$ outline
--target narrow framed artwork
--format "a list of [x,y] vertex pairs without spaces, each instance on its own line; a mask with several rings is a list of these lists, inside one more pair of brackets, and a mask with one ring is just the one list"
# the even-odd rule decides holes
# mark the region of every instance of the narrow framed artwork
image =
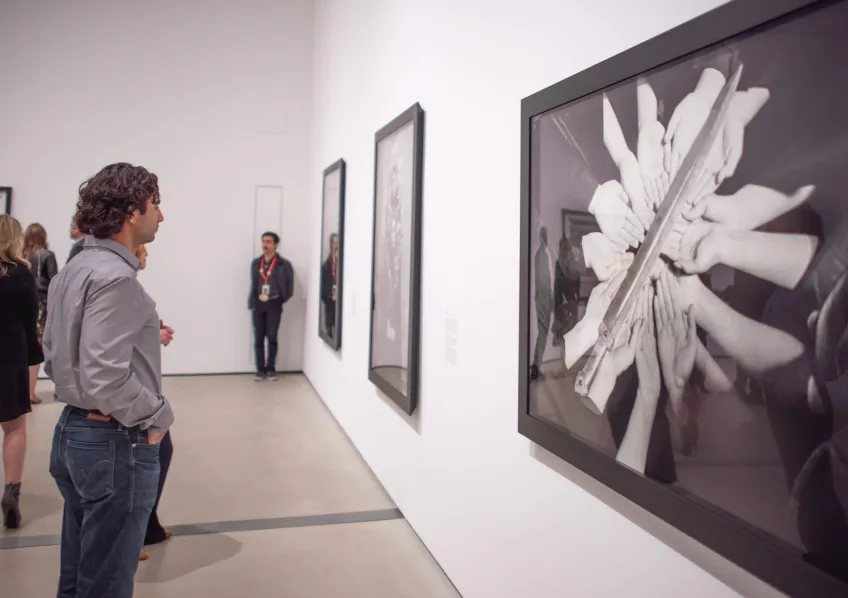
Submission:
[[11,214],[12,191],[12,187],[0,187],[0,215],[7,214]]
[[417,408],[419,388],[421,237],[424,123],[424,112],[417,102],[375,134],[374,210],[373,219],[371,299],[371,325],[369,349],[369,380],[409,415]]
[[848,55],[848,0],[735,0],[522,100],[521,111],[521,218],[519,432],[789,596],[827,598],[848,595],[848,255],[848,111],[848,78],[843,76],[843,57]]
[[340,159],[325,169],[323,173],[322,196],[322,225],[320,258],[321,264],[319,307],[319,336],[335,351],[340,350],[342,339],[342,316],[344,245],[344,228],[346,165],[344,160]]

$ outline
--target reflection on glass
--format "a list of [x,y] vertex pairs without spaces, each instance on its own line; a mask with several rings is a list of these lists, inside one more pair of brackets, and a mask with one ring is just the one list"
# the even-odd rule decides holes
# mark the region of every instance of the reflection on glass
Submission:
[[339,280],[341,266],[340,255],[339,223],[341,211],[341,167],[332,170],[324,178],[321,256],[321,290],[320,295],[321,307],[319,311],[320,327],[322,334],[330,344],[336,346],[338,342],[338,334],[337,323],[340,319],[339,312],[341,308]]
[[377,144],[377,180],[373,302],[371,368],[404,395],[408,393],[408,370],[411,250],[414,141],[414,124],[410,122]]

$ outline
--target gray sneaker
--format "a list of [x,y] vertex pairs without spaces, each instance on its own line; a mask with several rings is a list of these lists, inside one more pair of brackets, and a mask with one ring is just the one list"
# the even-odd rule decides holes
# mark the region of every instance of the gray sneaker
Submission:
[[264,373],[259,372],[254,375],[254,381],[256,382],[260,382],[266,380],[266,377]]
[[278,380],[278,377],[276,373],[274,372],[270,372],[267,377],[268,380],[273,382]]

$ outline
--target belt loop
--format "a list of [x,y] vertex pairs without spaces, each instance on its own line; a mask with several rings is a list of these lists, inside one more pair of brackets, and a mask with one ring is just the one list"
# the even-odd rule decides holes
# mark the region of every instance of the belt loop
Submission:
[[71,411],[70,405],[66,405],[61,413],[59,419],[58,424],[63,430],[66,425],[68,417]]

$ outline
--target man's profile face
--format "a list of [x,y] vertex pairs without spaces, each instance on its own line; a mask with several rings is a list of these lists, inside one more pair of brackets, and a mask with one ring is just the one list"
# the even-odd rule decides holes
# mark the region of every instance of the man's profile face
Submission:
[[140,245],[152,242],[155,238],[160,223],[164,221],[164,217],[161,210],[158,202],[151,197],[147,201],[147,208],[143,214],[139,209],[134,214],[134,225],[136,232],[136,238]]
[[277,244],[274,240],[270,235],[262,236],[262,245],[263,253],[268,254],[275,253],[277,248]]

